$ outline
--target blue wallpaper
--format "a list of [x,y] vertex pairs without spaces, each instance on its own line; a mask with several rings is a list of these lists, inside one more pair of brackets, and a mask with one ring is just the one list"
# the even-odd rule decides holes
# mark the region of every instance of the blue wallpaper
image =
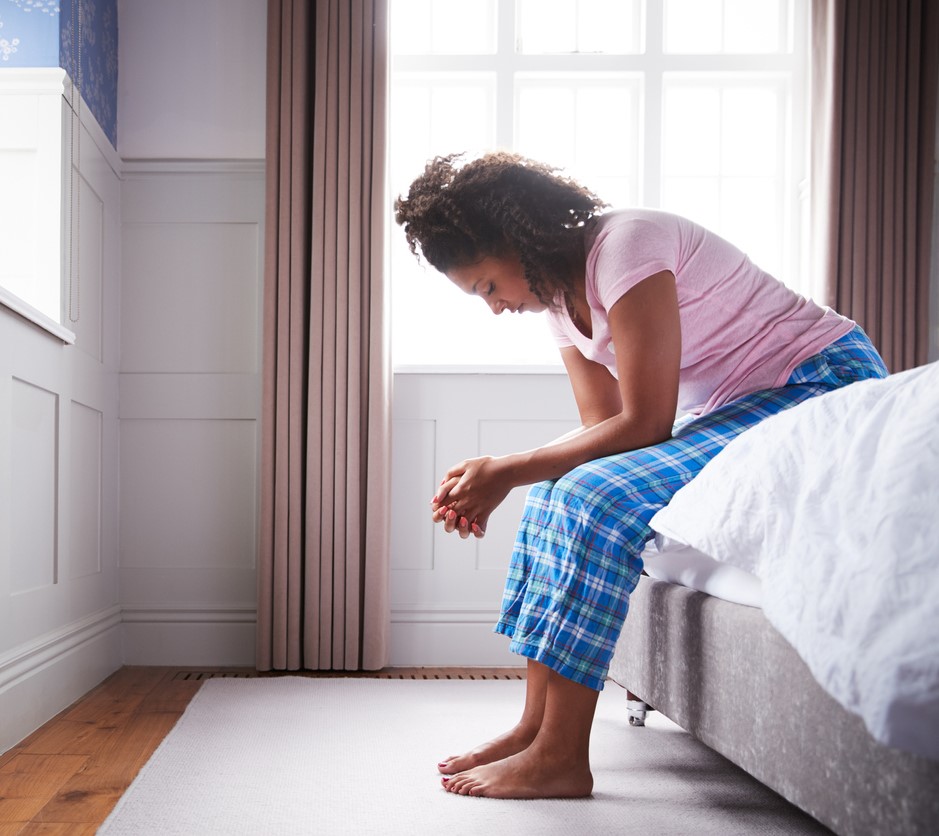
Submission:
[[117,105],[118,39],[117,0],[0,0],[0,67],[62,67],[77,84],[77,57],[79,53],[77,12],[81,11],[81,88],[83,98],[113,145],[117,146]]

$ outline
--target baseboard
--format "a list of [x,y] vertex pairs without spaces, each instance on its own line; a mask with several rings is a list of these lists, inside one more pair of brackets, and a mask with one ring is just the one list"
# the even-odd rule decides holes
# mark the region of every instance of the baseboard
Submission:
[[256,608],[252,605],[217,607],[183,607],[167,605],[140,605],[123,607],[123,661],[129,665],[191,666],[253,666],[255,661]]
[[0,752],[4,752],[77,700],[121,666],[120,634],[121,607],[115,606],[81,619],[18,647],[0,657]]

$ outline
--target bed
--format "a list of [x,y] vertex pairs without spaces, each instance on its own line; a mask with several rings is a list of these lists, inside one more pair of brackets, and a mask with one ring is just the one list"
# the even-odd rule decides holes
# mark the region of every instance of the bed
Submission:
[[939,832],[939,364],[934,363],[878,381],[865,381],[806,402],[766,421],[735,440],[652,520],[656,536],[646,554],[646,571],[634,593],[609,674],[632,694],[630,723],[641,725],[645,704],[655,708],[838,834],[930,834]]

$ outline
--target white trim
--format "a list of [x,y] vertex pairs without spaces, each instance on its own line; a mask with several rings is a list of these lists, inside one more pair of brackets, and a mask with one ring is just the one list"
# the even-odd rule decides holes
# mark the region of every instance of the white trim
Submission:
[[499,610],[488,607],[464,608],[454,607],[450,608],[440,607],[429,608],[425,607],[403,608],[399,607],[392,610],[390,619],[392,624],[474,624],[483,623],[492,625],[497,622],[501,614]]
[[563,365],[405,365],[395,365],[393,374],[465,374],[488,375],[502,374],[511,375],[567,375]]
[[0,93],[4,93],[32,95],[52,93],[64,94],[68,76],[63,68],[45,68],[4,68],[0,76]]
[[76,337],[74,332],[54,320],[2,286],[0,286],[0,306],[5,307],[42,329],[46,331],[66,344],[71,345],[75,343]]
[[121,606],[115,605],[48,633],[0,657],[0,693],[21,682],[28,677],[45,668],[104,633],[119,627],[121,623]]
[[[80,123],[96,146],[115,175],[119,177],[122,169],[122,161],[117,151],[111,143],[110,139],[104,131],[84,97],[83,96],[80,105]],[[74,85],[67,75],[64,83],[63,98],[69,113],[76,114],[76,110],[72,103],[74,96]]]
[[140,605],[123,607],[123,623],[151,624],[214,623],[218,624],[229,623],[257,623],[257,609],[255,605],[209,606]]
[[189,175],[196,174],[234,174],[265,175],[265,159],[165,159],[161,160],[151,159],[123,159],[123,178],[139,178],[153,176],[181,174]]

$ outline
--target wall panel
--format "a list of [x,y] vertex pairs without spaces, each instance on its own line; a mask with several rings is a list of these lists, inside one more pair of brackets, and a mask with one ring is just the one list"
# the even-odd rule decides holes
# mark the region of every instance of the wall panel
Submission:
[[103,412],[72,400],[71,407],[70,456],[70,490],[69,559],[68,574],[71,580],[99,573],[102,565],[101,538],[103,515],[102,499],[103,495],[102,471],[103,467]]
[[[74,243],[81,260],[81,284],[72,286],[82,303],[63,315],[70,328],[49,327],[49,323],[0,303],[0,752],[31,732],[93,687],[120,665],[121,610],[117,601],[119,182],[113,150],[88,111],[83,111],[80,181],[82,184],[81,217],[73,222]],[[39,260],[30,263],[27,273],[46,282],[56,292],[47,320],[57,327],[62,313],[58,302],[60,290],[68,290],[67,276],[63,276],[60,243],[64,239],[59,216],[41,227],[35,249],[45,251]],[[58,147],[68,130],[69,112],[62,107],[60,91],[55,108],[60,120],[43,144]],[[54,204],[61,213],[64,159],[52,160],[49,179],[56,184]],[[40,202],[48,201],[41,184],[30,191]],[[43,259],[54,253],[54,265],[50,269]],[[75,345],[63,344],[63,339],[75,338]]]
[[53,585],[58,578],[58,462],[59,402],[58,395],[29,382],[14,378],[11,389],[11,415],[10,455],[11,509],[10,545],[11,552],[10,593],[15,596]]
[[515,488],[490,518],[485,539],[463,539],[431,522],[429,503],[446,469],[465,458],[481,455],[502,455],[531,448],[564,434],[580,423],[565,374],[434,374],[400,373],[395,375],[393,435],[391,595],[391,664],[396,665],[518,665],[518,658],[508,653],[506,640],[491,633],[501,605],[503,584],[527,487]]
[[261,262],[263,233],[263,164],[214,162],[128,163],[122,195],[123,231],[121,321],[121,597],[125,617],[125,661],[135,664],[253,664],[255,614]]

